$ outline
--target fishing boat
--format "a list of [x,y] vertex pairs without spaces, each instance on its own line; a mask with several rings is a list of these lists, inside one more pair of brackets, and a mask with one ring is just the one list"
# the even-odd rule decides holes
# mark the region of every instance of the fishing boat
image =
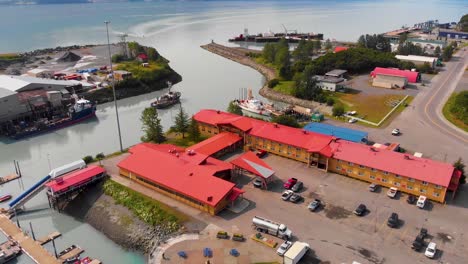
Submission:
[[172,83],[168,82],[169,91],[156,99],[155,101],[151,103],[151,106],[160,109],[169,107],[180,102],[181,93],[179,92],[173,92],[169,90],[172,88]]
[[9,200],[13,197],[10,195],[5,195],[0,197],[0,202],[4,202]]
[[30,124],[21,124],[15,128],[15,131],[9,136],[15,139],[20,139],[26,137],[31,136],[50,131],[72,125],[76,123],[80,122],[89,118],[95,116],[96,104],[90,101],[83,98],[80,99],[79,100],[75,94],[75,103],[68,108],[68,112],[60,116],[49,119],[47,118],[37,119],[34,123]]
[[252,90],[250,89],[249,88],[247,99],[243,100],[237,100],[237,103],[240,108],[245,111],[257,114],[263,116],[267,116],[267,117],[271,115],[271,111],[270,110],[266,108],[266,104],[265,104],[259,100],[254,98],[252,94]]

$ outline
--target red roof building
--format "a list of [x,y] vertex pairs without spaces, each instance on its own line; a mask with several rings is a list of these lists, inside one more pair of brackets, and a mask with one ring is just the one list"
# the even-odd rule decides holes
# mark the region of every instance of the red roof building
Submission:
[[338,140],[330,145],[333,159],[341,160],[401,176],[445,187],[448,187],[454,174],[455,168],[450,164],[418,157],[385,149],[378,149],[373,147],[347,141],[343,140]]
[[347,50],[348,49],[350,48],[342,46],[338,46],[334,48],[334,53],[336,53]]
[[188,148],[190,150],[207,155],[208,156],[213,156],[220,155],[224,154],[226,150],[230,150],[232,148],[236,148],[242,145],[242,137],[236,134],[227,132],[222,132],[215,136],[211,137]]
[[89,165],[89,166],[83,169],[66,174],[47,183],[46,186],[49,187],[53,194],[56,195],[67,191],[72,188],[78,188],[83,185],[91,181],[95,177],[99,176],[105,173],[105,171],[102,167],[93,165]]
[[144,62],[148,61],[148,56],[146,54],[142,53],[137,56],[137,60],[140,60],[138,61]]
[[232,168],[231,164],[209,157],[207,155],[193,151],[181,151],[176,146],[164,145],[163,146],[147,143],[141,143],[129,149],[131,155],[119,163],[120,174],[150,187],[164,194],[175,198],[214,215],[223,209],[229,201],[228,198],[233,191],[235,184],[220,178],[224,174],[229,174]]
[[374,78],[379,74],[387,75],[404,77],[407,78],[408,82],[412,83],[416,83],[421,80],[420,79],[421,77],[419,72],[407,70],[402,70],[394,68],[385,68],[377,67],[371,72],[370,76]]

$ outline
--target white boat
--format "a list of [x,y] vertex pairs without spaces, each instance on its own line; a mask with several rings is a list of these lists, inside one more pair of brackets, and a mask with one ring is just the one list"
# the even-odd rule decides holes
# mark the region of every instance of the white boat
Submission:
[[256,99],[248,99],[246,100],[239,100],[238,103],[239,107],[244,110],[250,112],[261,115],[266,116],[270,116],[271,114],[271,112],[265,108],[264,104],[260,101]]

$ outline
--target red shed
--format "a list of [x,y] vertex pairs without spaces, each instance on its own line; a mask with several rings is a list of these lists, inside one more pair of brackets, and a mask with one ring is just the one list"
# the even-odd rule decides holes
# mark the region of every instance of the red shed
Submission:
[[405,77],[407,78],[408,82],[413,83],[420,81],[421,77],[420,73],[415,71],[406,70],[402,70],[395,68],[384,68],[376,67],[371,73],[371,75],[374,79],[377,75],[378,74],[391,75]]
[[334,53],[336,53],[347,50],[349,48],[347,47],[341,46],[337,46],[336,48],[335,46]]

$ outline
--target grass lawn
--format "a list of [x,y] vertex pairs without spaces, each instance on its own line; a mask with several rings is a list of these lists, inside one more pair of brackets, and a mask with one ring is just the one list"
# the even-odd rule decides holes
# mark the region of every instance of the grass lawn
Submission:
[[135,61],[132,61],[128,62],[124,62],[118,63],[116,69],[131,72],[133,76],[134,77],[138,79],[152,79],[155,72],[162,69],[163,65],[159,63],[152,61],[149,62],[149,66],[148,67],[144,67],[143,68],[142,63]]
[[188,139],[188,133],[185,133],[185,138],[182,138],[182,134],[180,133],[173,132],[169,132],[165,134],[166,138],[166,142],[163,143],[168,144],[172,144],[181,147],[188,147],[207,139],[207,137],[200,136],[200,139],[197,141],[192,141]]
[[460,120],[454,115],[450,112],[450,108],[454,102],[455,101],[456,93],[453,93],[448,100],[444,106],[442,110],[442,112],[445,118],[453,124],[458,127],[462,129],[467,132],[468,132],[468,125],[466,124],[461,120]]
[[293,95],[294,85],[295,87],[295,82],[293,81],[280,81],[278,85],[276,85],[273,89],[276,91],[280,92],[284,94],[291,95]]
[[398,101],[404,98],[404,95],[372,95],[350,94],[346,94],[336,93],[335,95],[337,99],[343,103],[345,107],[345,111],[357,111],[357,116],[372,122],[378,123],[394,106],[392,106],[392,102]]
[[18,54],[14,53],[7,53],[3,54],[0,54],[0,60],[13,60],[18,59],[21,57]]

